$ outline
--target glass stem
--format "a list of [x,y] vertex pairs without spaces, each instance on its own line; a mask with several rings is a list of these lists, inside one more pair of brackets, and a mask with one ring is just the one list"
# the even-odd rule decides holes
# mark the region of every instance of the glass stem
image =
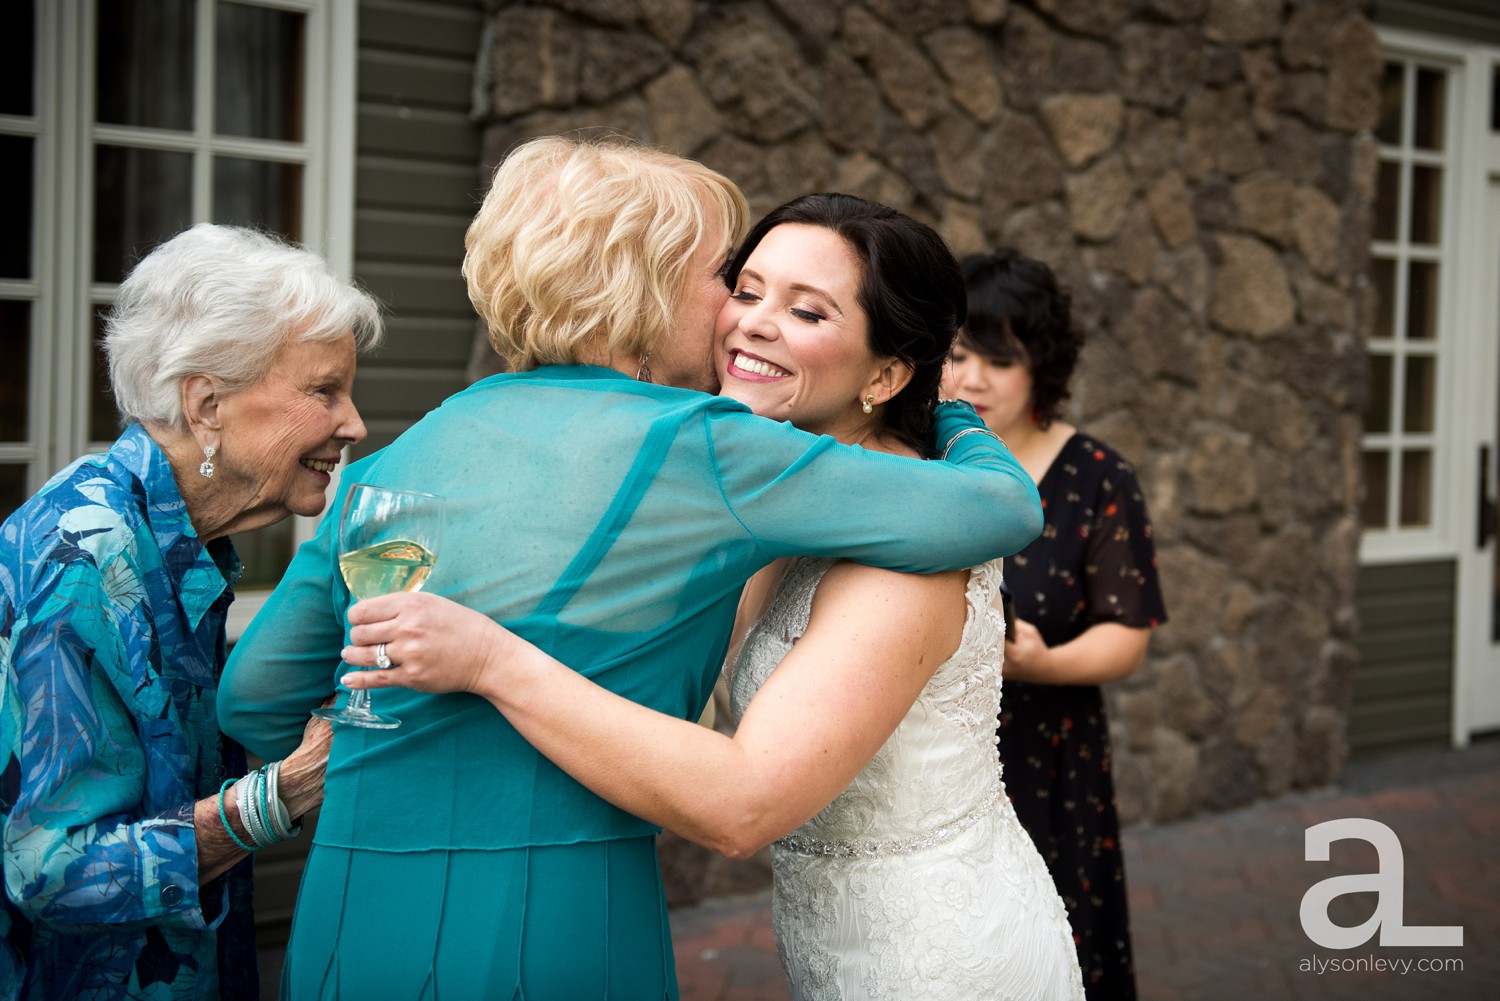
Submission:
[[350,696],[347,708],[349,712],[362,713],[368,713],[370,709],[370,691],[365,689],[355,689],[350,691]]

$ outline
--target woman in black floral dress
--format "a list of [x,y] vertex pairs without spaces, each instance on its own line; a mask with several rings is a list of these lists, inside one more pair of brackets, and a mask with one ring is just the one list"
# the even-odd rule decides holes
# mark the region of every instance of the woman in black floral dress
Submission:
[[1007,562],[1005,575],[1018,620],[1006,643],[1000,748],[1006,786],[1018,815],[1046,860],[1069,912],[1087,992],[1091,1001],[1119,1001],[1136,997],[1125,883],[1112,776],[1108,728],[1100,684],[1126,677],[1143,663],[1151,628],[1166,620],[1145,500],[1131,465],[1110,447],[1057,418],[1084,339],[1071,324],[1069,300],[1046,265],[1010,251],[968,257],[962,262],[969,291],[969,322],[959,336],[948,372],[947,393],[972,403],[991,429],[1001,435],[1038,484],[1046,519],[1042,536]]

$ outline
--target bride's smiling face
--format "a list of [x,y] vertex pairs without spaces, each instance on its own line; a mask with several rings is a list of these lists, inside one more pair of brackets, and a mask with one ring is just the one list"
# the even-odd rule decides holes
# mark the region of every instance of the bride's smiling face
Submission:
[[717,359],[722,394],[745,403],[758,415],[789,421],[804,430],[850,440],[874,423],[862,410],[861,401],[883,366],[869,348],[869,322],[857,298],[864,267],[852,248],[836,233],[820,226],[787,222],[769,230],[747,259],[717,320]]

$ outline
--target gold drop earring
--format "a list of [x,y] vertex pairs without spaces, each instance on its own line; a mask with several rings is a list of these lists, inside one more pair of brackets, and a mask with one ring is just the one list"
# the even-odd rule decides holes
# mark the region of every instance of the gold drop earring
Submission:
[[873,413],[874,399],[873,395],[867,395],[862,402],[861,409],[865,414],[869,414]]

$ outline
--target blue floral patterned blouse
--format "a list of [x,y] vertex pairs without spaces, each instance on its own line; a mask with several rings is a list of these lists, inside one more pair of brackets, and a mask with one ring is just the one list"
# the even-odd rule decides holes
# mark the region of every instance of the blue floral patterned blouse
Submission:
[[5,892],[0,917],[0,999],[253,998],[258,994],[249,894],[250,865],[243,863],[199,891],[193,811],[196,800],[216,793],[223,778],[244,772],[244,751],[219,737],[215,706],[217,685],[226,654],[225,621],[240,563],[228,539],[199,542],[165,455],[139,425],[128,428],[107,454],[86,456],[58,474],[0,526],[0,667],[5,683],[0,730],[0,802]]

